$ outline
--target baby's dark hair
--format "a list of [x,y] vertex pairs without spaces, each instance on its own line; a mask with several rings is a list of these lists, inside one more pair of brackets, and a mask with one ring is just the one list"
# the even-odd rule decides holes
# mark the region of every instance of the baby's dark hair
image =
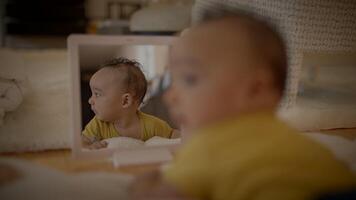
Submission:
[[117,69],[122,69],[126,71],[127,72],[126,76],[123,81],[126,85],[127,90],[128,92],[132,92],[134,97],[135,98],[140,102],[138,103],[142,103],[143,100],[147,90],[147,81],[141,69],[142,69],[142,65],[138,62],[135,60],[122,57],[118,57],[120,58],[115,58],[110,60],[106,62],[102,65],[100,67],[102,68],[107,67],[111,67]]

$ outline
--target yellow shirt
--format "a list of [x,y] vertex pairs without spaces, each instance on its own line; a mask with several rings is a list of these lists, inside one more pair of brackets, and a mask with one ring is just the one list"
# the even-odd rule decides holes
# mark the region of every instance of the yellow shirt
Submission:
[[164,179],[175,186],[186,194],[196,198],[224,200],[261,200],[279,200],[310,199],[317,195],[335,190],[348,189],[356,186],[356,178],[344,164],[336,160],[329,150],[301,135],[278,120],[272,114],[260,113],[225,122],[198,131],[178,153],[176,159],[164,174]]
[[[170,138],[172,134],[173,130],[166,122],[158,118],[148,114],[139,111],[138,114],[140,120],[141,126],[141,140],[145,141],[155,136],[165,137],[166,138]],[[95,116],[86,126],[82,133],[84,135],[88,137],[95,137],[100,140],[115,137],[119,137],[120,133],[116,130],[113,123],[101,121]]]

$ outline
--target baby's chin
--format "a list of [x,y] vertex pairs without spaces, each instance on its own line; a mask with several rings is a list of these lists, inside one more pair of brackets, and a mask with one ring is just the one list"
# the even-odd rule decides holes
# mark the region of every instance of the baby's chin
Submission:
[[176,113],[170,112],[170,116],[172,120],[173,120],[175,124],[179,125],[181,127],[185,127],[187,123],[187,121],[186,117],[183,116],[183,115]]
[[95,117],[100,120],[104,122],[111,122],[111,120],[106,119],[108,118],[103,117],[100,115],[96,114]]
[[208,123],[202,119],[198,118],[200,117],[194,117],[188,114],[188,115],[181,114],[177,114],[177,115],[172,116],[173,121],[185,130],[190,131],[192,131],[203,128],[209,125],[211,123]]
[[219,116],[212,117],[214,116],[209,117],[205,117],[207,116],[199,118],[199,117],[192,118],[189,120],[188,118],[187,121],[186,126],[189,130],[194,132],[194,131],[207,128],[208,127],[214,126],[214,125],[224,121],[231,118],[227,117],[223,117]]

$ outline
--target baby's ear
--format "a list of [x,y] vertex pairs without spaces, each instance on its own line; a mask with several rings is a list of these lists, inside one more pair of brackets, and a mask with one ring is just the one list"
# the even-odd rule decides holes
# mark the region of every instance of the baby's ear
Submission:
[[262,68],[262,66],[259,70],[255,70],[254,77],[250,79],[249,86],[248,95],[247,93],[248,98],[253,99],[263,99],[267,102],[266,98],[272,96],[270,95],[274,95],[276,90],[275,89],[273,75],[267,68]]
[[133,101],[133,97],[130,93],[126,93],[122,95],[122,106],[123,108],[127,108],[131,106],[134,102]]

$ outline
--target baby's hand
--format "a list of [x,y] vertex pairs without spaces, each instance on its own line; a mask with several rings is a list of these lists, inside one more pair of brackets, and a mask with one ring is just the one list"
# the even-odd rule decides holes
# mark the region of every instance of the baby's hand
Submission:
[[107,142],[102,140],[103,141],[96,141],[89,145],[88,148],[91,149],[97,149],[106,148],[108,144]]
[[82,135],[82,144],[84,148],[91,149],[98,149],[107,147],[108,143],[106,141],[100,140],[96,137],[94,136],[90,137],[89,135],[89,137],[84,135]]

